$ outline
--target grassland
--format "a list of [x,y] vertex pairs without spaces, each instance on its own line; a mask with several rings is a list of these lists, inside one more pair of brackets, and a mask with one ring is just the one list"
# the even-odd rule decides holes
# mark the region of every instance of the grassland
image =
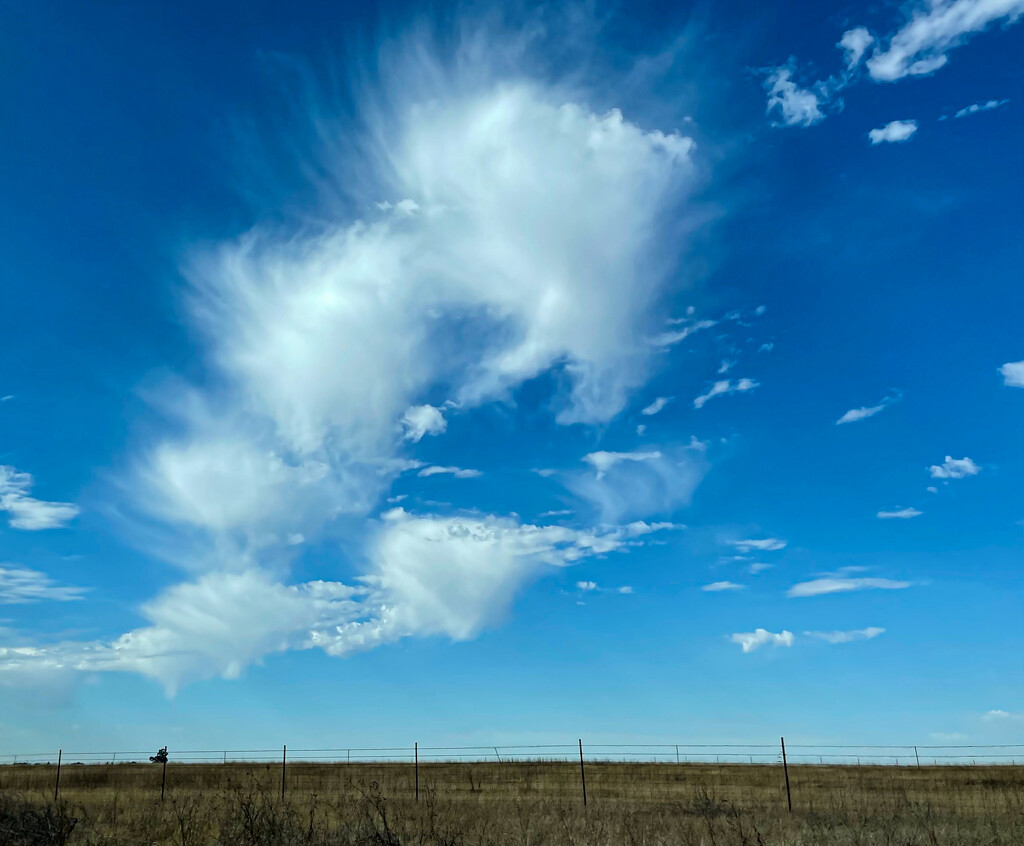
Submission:
[[268,846],[359,844],[455,846],[690,846],[833,846],[909,846],[915,844],[962,846],[1019,846],[1024,843],[1024,766],[967,767],[790,766],[794,811],[788,811],[782,767],[765,765],[663,764],[588,762],[587,805],[583,806],[578,762],[434,763],[420,765],[418,801],[412,765],[296,763],[288,765],[286,795],[281,799],[281,764],[169,764],[164,801],[160,801],[161,766],[136,764],[63,766],[59,800],[53,801],[55,767],[43,765],[0,766],[0,842],[5,846],[53,846],[57,844],[150,844]]

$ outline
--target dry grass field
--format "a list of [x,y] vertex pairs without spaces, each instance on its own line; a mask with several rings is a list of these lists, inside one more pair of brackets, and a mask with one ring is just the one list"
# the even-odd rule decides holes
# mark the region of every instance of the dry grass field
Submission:
[[583,806],[578,762],[520,762],[420,764],[418,801],[411,764],[288,764],[286,796],[281,798],[281,764],[169,764],[164,801],[160,799],[161,765],[64,765],[59,799],[54,802],[54,765],[0,766],[0,845],[15,846],[65,844],[147,844],[277,846],[297,844],[429,844],[433,846],[656,846],[734,846],[773,846],[949,844],[953,846],[1019,846],[1024,843],[1024,766],[790,766],[794,811],[788,812],[781,766],[588,762],[586,772],[588,805]]

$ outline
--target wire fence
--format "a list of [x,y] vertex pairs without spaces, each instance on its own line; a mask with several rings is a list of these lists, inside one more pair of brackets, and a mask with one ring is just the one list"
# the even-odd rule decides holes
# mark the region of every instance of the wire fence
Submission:
[[[466,746],[422,746],[354,747],[235,749],[171,749],[168,753],[170,763],[216,764],[281,762],[283,755],[291,763],[397,763],[418,760],[424,763],[543,761],[575,761],[582,754],[588,761],[650,763],[782,764],[783,753],[780,743],[740,744],[665,743],[657,744],[591,744],[580,742],[557,744],[493,744]],[[785,744],[788,764],[925,766],[952,765],[1016,765],[1024,762],[1024,744],[964,745],[905,744],[896,745]],[[0,765],[56,764],[60,756],[65,764],[91,764],[148,763],[156,750],[140,751],[83,751],[55,749],[36,753],[0,753]]]

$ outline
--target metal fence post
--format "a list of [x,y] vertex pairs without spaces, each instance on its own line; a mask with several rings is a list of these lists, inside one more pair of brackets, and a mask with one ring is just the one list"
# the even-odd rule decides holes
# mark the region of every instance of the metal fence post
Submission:
[[917,761],[917,766],[919,769],[921,765],[920,762],[917,746],[914,746],[915,755],[916,763]]
[[284,744],[282,755],[282,765],[281,788],[281,796],[283,800],[285,798],[286,784],[286,752],[287,748]]
[[164,801],[166,780],[167,758],[166,754],[163,758],[162,767],[161,797],[161,801]]
[[790,782],[788,774],[788,767],[785,748],[784,737],[781,738],[782,757],[784,768],[787,796],[788,810],[792,812],[792,806],[790,786]]
[[418,802],[419,794],[419,783],[418,760],[418,742],[414,742],[414,756],[415,790],[415,798]]
[[62,750],[63,749],[59,750],[54,795],[54,801],[58,801],[61,766],[62,756]]
[[579,749],[580,761],[583,803],[585,807],[587,804],[587,799],[585,775],[584,760],[582,742],[581,737],[579,740]]

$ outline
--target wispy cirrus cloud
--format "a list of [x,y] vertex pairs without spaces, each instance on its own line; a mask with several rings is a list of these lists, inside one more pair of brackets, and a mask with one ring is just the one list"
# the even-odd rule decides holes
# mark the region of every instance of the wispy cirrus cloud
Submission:
[[0,512],[8,513],[8,522],[12,528],[30,531],[37,531],[64,527],[81,512],[79,507],[70,503],[45,501],[34,498],[29,493],[35,483],[30,473],[21,472],[8,465],[0,465]]
[[481,477],[483,474],[481,470],[469,468],[462,468],[454,466],[446,466],[430,465],[419,470],[417,475],[421,477],[428,477],[438,475],[450,475],[461,479]]
[[729,543],[742,553],[747,553],[753,551],[776,551],[785,548],[788,543],[784,540],[772,537],[758,539],[751,538],[729,541]]
[[727,580],[723,580],[707,584],[701,587],[701,591],[708,592],[715,592],[732,591],[745,589],[745,585],[732,582]]
[[836,421],[836,425],[841,425],[860,421],[871,417],[880,412],[890,405],[899,401],[902,397],[900,393],[896,393],[883,398],[876,406],[854,408],[847,411]]
[[735,380],[717,380],[706,393],[697,397],[693,401],[694,408],[700,409],[712,398],[739,392],[747,392],[759,387],[759,383],[749,377]]
[[878,627],[868,627],[858,630],[820,632],[822,631],[804,631],[805,636],[824,641],[830,644],[839,644],[862,640],[870,640],[884,633],[886,629]]
[[875,577],[852,577],[840,575],[826,576],[795,584],[787,592],[787,597],[811,597],[837,593],[867,590],[899,590],[908,588],[912,586],[912,582]]
[[26,604],[44,601],[73,601],[82,599],[87,589],[82,587],[64,586],[58,585],[44,573],[28,568],[8,564],[0,566],[0,604]]
[[910,519],[921,515],[924,512],[912,507],[906,507],[888,511],[882,510],[877,513],[878,519]]

